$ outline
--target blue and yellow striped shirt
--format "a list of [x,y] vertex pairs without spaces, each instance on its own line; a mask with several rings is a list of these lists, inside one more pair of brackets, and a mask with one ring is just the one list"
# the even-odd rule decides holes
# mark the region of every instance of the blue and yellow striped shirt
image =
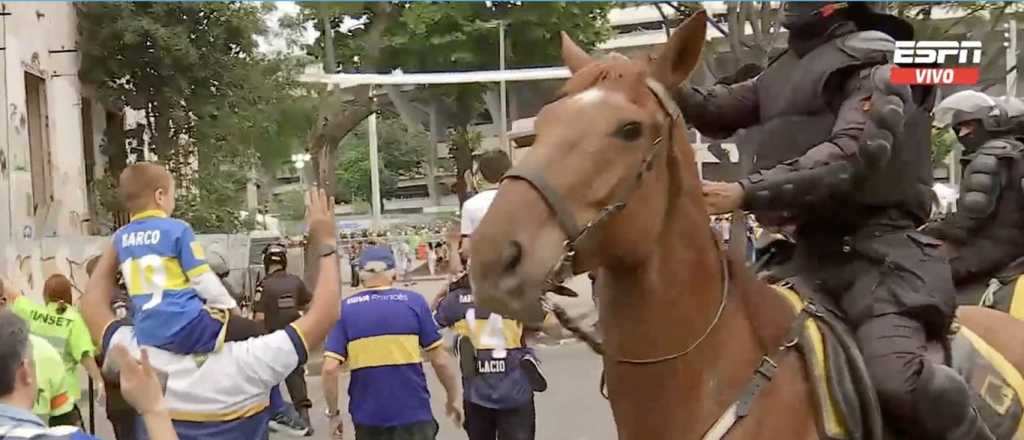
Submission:
[[133,216],[131,222],[117,231],[113,238],[120,268],[131,300],[137,337],[141,345],[164,347],[175,344],[178,337],[184,337],[183,329],[204,313],[204,303],[189,281],[210,270],[205,260],[205,255],[190,226],[183,221],[171,218],[161,211],[151,210]]
[[351,371],[349,410],[355,424],[363,426],[390,427],[433,420],[428,389],[422,365],[422,351],[438,348],[442,342],[438,327],[432,318],[427,302],[419,293],[398,289],[380,289],[361,292],[346,299],[342,306],[341,317],[328,336],[325,346],[325,356],[335,358],[347,364]]

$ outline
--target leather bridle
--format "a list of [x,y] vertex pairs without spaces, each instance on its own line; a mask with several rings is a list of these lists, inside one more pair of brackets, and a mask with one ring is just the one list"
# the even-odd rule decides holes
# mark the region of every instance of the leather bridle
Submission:
[[[581,227],[566,200],[558,190],[554,188],[540,170],[520,165],[508,171],[502,179],[517,179],[529,183],[552,211],[558,224],[567,237],[563,244],[563,253],[549,271],[545,280],[545,291],[559,292],[572,291],[562,285],[566,280],[578,273],[575,267],[577,250],[581,241],[598,228],[615,214],[623,210],[633,195],[639,188],[645,175],[653,169],[654,159],[663,151],[666,144],[671,148],[674,144],[674,126],[682,121],[682,113],[665,87],[653,79],[647,78],[646,84],[670,119],[666,125],[668,133],[654,140],[640,164],[633,180],[628,181],[618,200],[601,208],[596,216]],[[727,302],[730,280],[729,269],[724,253],[719,249],[723,273],[721,297],[721,302],[710,325],[699,338],[685,349],[668,355],[642,359],[618,358],[617,361],[625,363],[642,364],[658,363],[684,356],[694,350],[715,328],[721,317]]]

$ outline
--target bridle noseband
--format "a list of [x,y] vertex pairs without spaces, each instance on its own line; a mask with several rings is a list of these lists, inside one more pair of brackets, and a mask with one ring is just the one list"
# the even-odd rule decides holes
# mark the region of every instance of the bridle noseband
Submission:
[[[653,141],[639,167],[633,180],[629,181],[618,200],[601,208],[596,216],[581,227],[574,216],[570,207],[560,192],[554,188],[540,170],[520,165],[509,170],[502,179],[518,179],[529,183],[552,211],[557,222],[567,238],[563,244],[563,252],[560,257],[549,271],[545,281],[545,291],[563,291],[569,289],[561,285],[568,279],[577,274],[575,267],[577,249],[580,242],[615,214],[623,210],[632,196],[639,188],[644,176],[653,169],[653,161],[664,148],[666,136],[670,147],[674,144],[673,134],[675,125],[682,121],[682,113],[663,85],[648,77],[646,84],[670,119],[667,125],[668,135],[659,137]],[[685,349],[669,355],[643,359],[617,358],[618,362],[637,364],[646,364],[657,363],[685,356],[703,342],[716,326],[722,316],[727,300],[730,281],[729,269],[724,253],[719,249],[723,273],[721,302],[710,325],[698,339]]]

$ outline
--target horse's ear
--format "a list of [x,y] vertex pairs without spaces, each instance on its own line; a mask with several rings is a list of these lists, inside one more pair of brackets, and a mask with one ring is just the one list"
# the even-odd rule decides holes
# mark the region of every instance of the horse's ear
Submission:
[[568,68],[574,74],[588,65],[593,62],[593,58],[582,49],[571,39],[567,33],[563,31],[561,34],[561,50],[563,62]]
[[705,42],[707,13],[704,9],[696,12],[684,21],[672,34],[669,40],[656,57],[651,71],[654,78],[666,86],[672,87],[680,84],[688,78],[698,63]]

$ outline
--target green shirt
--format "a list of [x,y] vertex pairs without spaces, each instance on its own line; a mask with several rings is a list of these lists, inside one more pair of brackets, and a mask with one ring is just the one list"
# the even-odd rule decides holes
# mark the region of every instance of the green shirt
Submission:
[[95,355],[96,350],[88,330],[78,312],[70,306],[63,314],[57,313],[58,303],[43,305],[34,302],[22,295],[11,305],[11,310],[22,318],[28,323],[31,333],[44,339],[60,354],[68,379],[71,396],[73,401],[78,401],[81,396],[81,387],[77,370],[78,365],[83,357]]
[[33,413],[45,420],[52,416],[62,415],[70,411],[75,404],[70,394],[68,377],[60,354],[44,339],[34,335],[30,335],[34,365],[38,389],[36,400],[33,409]]

